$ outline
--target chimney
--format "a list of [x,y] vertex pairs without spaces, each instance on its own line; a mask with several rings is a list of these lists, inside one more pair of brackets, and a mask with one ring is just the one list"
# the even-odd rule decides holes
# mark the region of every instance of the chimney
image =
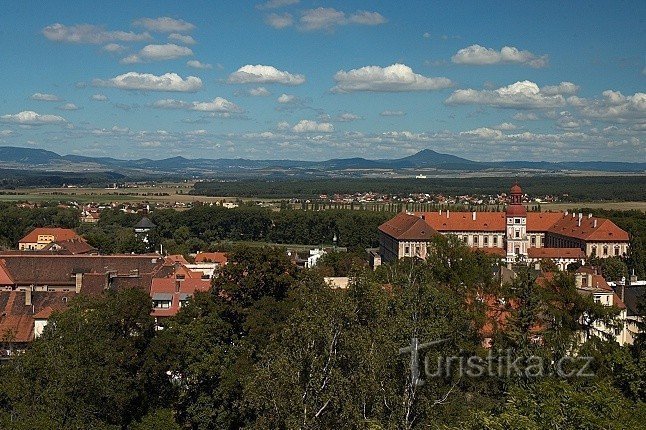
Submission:
[[81,273],[76,273],[75,276],[75,290],[77,294],[81,292],[82,282],[83,274]]
[[594,219],[593,222],[593,228],[597,228],[597,219]]
[[439,210],[439,214],[441,217],[442,213],[442,209]]
[[31,306],[32,304],[32,288],[30,285],[25,291],[25,306]]
[[589,219],[592,218],[592,213],[589,213],[588,216]]
[[568,210],[566,210],[564,214],[566,216],[569,214]]
[[581,227],[581,218],[578,218],[577,222],[577,226],[580,227]]
[[447,218],[449,218],[449,211],[447,208],[446,215],[447,213]]
[[475,221],[476,219],[476,212],[474,212],[476,211],[472,212],[472,220]]

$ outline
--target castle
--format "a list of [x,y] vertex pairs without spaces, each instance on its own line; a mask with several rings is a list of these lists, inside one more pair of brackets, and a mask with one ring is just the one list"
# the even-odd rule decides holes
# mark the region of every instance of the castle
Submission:
[[510,199],[504,212],[452,212],[448,210],[433,212],[402,212],[379,227],[380,256],[383,263],[406,257],[426,258],[431,237],[438,234],[452,234],[467,245],[499,257],[509,264],[517,262],[531,263],[550,258],[563,270],[571,263],[583,263],[585,259],[594,256],[602,258],[627,255],[629,247],[629,235],[610,220],[580,213],[558,212],[528,212],[522,203],[523,191],[516,183],[510,190]]

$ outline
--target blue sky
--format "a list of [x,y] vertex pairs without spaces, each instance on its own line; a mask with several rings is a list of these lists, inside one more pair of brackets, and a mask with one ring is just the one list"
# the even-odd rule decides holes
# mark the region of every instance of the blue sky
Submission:
[[284,158],[316,160],[341,157],[395,158],[426,148],[482,161],[505,160],[589,160],[646,161],[646,2],[354,1],[261,0],[257,1],[17,2],[4,5],[0,23],[1,78],[0,83],[0,144],[42,148],[62,153],[125,158],[206,157]]

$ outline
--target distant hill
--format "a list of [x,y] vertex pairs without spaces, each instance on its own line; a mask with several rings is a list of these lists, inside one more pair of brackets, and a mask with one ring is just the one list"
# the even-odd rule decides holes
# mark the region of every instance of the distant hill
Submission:
[[162,174],[172,174],[211,175],[215,173],[234,176],[244,174],[286,174],[331,175],[341,172],[348,174],[358,170],[381,170],[386,169],[398,171],[433,169],[444,171],[484,171],[488,170],[554,172],[580,171],[627,172],[633,173],[646,172],[646,163],[606,162],[599,161],[587,162],[506,161],[502,162],[479,162],[448,154],[443,154],[429,149],[425,149],[415,154],[396,159],[366,159],[361,157],[334,159],[323,161],[226,159],[190,159],[180,156],[158,160],[147,159],[123,160],[107,157],[92,157],[77,155],[68,155],[62,156],[54,152],[41,149],[14,147],[0,147],[0,166],[15,168],[17,164],[43,169],[52,166],[57,170],[65,170],[66,162],[72,171],[80,163],[89,164],[88,169],[106,170],[128,175],[134,172],[139,175]]

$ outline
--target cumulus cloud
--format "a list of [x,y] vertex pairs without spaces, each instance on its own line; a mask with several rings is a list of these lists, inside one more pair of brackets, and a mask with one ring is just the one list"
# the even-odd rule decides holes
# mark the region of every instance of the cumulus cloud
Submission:
[[607,90],[602,93],[602,99],[587,99],[575,97],[568,98],[568,102],[578,107],[582,115],[589,118],[607,121],[615,121],[619,123],[633,123],[646,124],[646,93],[639,92],[632,95],[625,96],[620,91]]
[[292,74],[286,71],[281,71],[272,66],[260,65],[245,65],[229,75],[228,79],[228,83],[240,84],[253,83],[278,83],[286,85],[299,85],[305,83],[305,76],[300,74]]
[[380,116],[388,117],[389,116],[402,116],[406,115],[406,112],[399,110],[385,110],[380,113]]
[[61,110],[72,111],[79,110],[80,108],[76,105],[75,104],[70,102],[62,105],[57,108]]
[[341,122],[351,122],[356,121],[362,119],[362,117],[350,112],[346,112],[339,115],[338,115],[336,119]]
[[500,124],[492,128],[494,128],[494,129],[507,131],[514,130],[518,127],[512,123],[504,122]]
[[159,76],[151,74],[133,72],[129,72],[107,80],[96,79],[92,82],[94,86],[107,87],[112,87],[125,90],[160,91],[171,92],[194,92],[202,88],[202,80],[198,77],[190,76],[183,78],[175,73],[167,73]]
[[454,91],[444,102],[449,105],[459,105],[474,104],[490,106],[500,108],[533,109],[553,108],[563,106],[566,102],[564,95],[559,93],[554,93],[553,89],[562,86],[570,91],[570,83],[562,83],[558,86],[548,87],[547,95],[536,83],[526,80],[493,90],[485,90],[463,89]]
[[269,91],[264,87],[259,87],[255,88],[252,88],[248,90],[248,94],[255,97],[263,97],[271,95],[271,92]]
[[576,94],[579,90],[579,86],[573,83],[569,82],[562,82],[555,86],[545,86],[540,89],[542,93],[549,96],[561,94],[564,95],[572,95]]
[[168,17],[160,17],[156,18],[143,18],[133,22],[134,25],[143,27],[150,31],[162,33],[181,33],[190,31],[194,29],[195,25],[180,19],[176,19]]
[[515,114],[514,113],[513,118],[520,121],[534,121],[539,119],[537,115],[535,113],[529,112],[519,112]]
[[37,125],[54,124],[67,123],[66,119],[60,116],[45,114],[39,114],[33,111],[23,111],[16,114],[8,114],[0,116],[0,122],[11,123],[26,125]]
[[110,42],[137,42],[151,40],[152,38],[148,32],[139,33],[120,31],[109,31],[100,26],[88,24],[83,24],[68,26],[59,23],[55,23],[44,28],[42,32],[47,39],[57,42],[88,44],[100,44]]
[[193,55],[193,51],[187,47],[169,43],[161,45],[155,44],[147,45],[144,47],[136,54],[131,55],[122,59],[120,63],[129,64],[138,63],[148,61],[159,61],[170,60]]
[[481,127],[473,130],[465,131],[459,133],[460,136],[477,138],[488,139],[492,139],[496,140],[503,137],[502,131],[485,127]]
[[151,105],[156,108],[169,109],[180,109],[204,112],[230,113],[242,113],[244,110],[234,103],[220,97],[217,97],[211,101],[198,101],[188,102],[171,99],[158,100]]
[[197,60],[190,60],[186,63],[188,67],[189,67],[197,69],[212,69],[212,65],[207,63],[203,63]]
[[500,51],[475,44],[468,47],[461,49],[451,58],[452,62],[457,64],[476,65],[511,64],[516,64],[525,65],[536,68],[547,67],[549,59],[547,55],[538,56],[528,51],[520,50],[515,47],[504,46]]
[[277,99],[278,103],[285,104],[292,103],[296,101],[297,99],[295,95],[291,95],[283,93]]
[[385,23],[386,19],[382,15],[377,12],[363,11],[358,11],[348,16],[342,11],[337,10],[333,8],[328,8],[320,7],[315,9],[309,9],[304,11],[300,18],[300,28],[305,31],[324,30],[330,31],[339,26],[351,24],[364,25],[377,25]]
[[384,68],[377,66],[368,66],[348,71],[341,70],[335,74],[334,79],[337,83],[330,91],[337,93],[346,93],[359,91],[397,92],[412,91],[425,91],[443,89],[451,87],[453,84],[450,79],[442,77],[427,77],[414,73],[411,68],[403,64],[394,64]]
[[280,29],[288,27],[293,25],[294,21],[293,16],[288,13],[279,14],[275,13],[271,13],[265,17],[265,23],[270,26],[276,29]]
[[292,127],[292,131],[296,133],[330,133],[334,131],[334,126],[330,123],[324,122],[320,123],[315,121],[309,120],[302,120]]
[[300,0],[269,0],[256,6],[256,8],[260,10],[269,9],[274,9],[291,5],[298,4]]
[[127,49],[128,48],[124,46],[116,43],[110,43],[105,45],[102,49],[107,52],[114,53],[118,53],[123,51]]
[[108,101],[109,99],[108,97],[102,94],[95,94],[90,97],[90,99],[96,101]]
[[39,101],[56,102],[61,101],[61,99],[57,96],[53,94],[41,93],[38,92],[31,95],[30,98],[33,100]]
[[171,33],[168,37],[169,40],[172,41],[185,44],[188,45],[193,45],[197,43],[193,37],[189,35],[185,35],[177,33]]

